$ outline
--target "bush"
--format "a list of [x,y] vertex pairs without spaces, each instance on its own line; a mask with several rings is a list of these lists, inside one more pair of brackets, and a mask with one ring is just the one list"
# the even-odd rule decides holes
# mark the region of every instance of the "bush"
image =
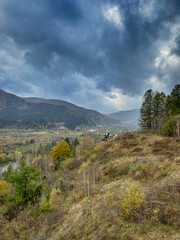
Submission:
[[49,208],[49,203],[47,199],[48,198],[43,197],[41,200],[40,205],[39,203],[39,208],[40,212],[47,212],[48,211],[50,207]]
[[120,165],[116,166],[115,166],[113,162],[109,162],[111,163],[109,164],[107,170],[106,168],[105,174],[109,176],[110,178],[114,178],[119,176],[122,175],[127,175],[129,171],[129,163],[121,163]]
[[30,144],[34,144],[35,143],[35,139],[30,139]]
[[72,158],[68,158],[70,159],[67,159],[63,161],[62,162],[60,166],[61,169],[72,170],[80,166],[80,165],[79,161],[76,160]]
[[53,189],[50,195],[49,204],[51,210],[59,210],[60,204],[61,193],[60,189]]
[[139,219],[142,215],[142,209],[146,203],[145,199],[145,195],[144,192],[141,187],[137,184],[131,184],[130,186],[129,184],[126,194],[122,197],[121,202],[121,208],[123,216],[126,220],[134,220]]
[[173,118],[167,121],[165,125],[165,133],[169,136],[174,136],[175,134],[175,119],[173,116]]

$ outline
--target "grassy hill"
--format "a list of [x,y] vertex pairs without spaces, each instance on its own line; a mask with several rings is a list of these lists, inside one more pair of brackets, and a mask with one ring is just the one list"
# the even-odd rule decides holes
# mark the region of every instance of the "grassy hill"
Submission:
[[60,100],[33,98],[22,98],[5,92],[0,89],[0,127],[10,127],[31,128],[54,127],[58,123],[68,128],[73,129],[80,125],[90,126],[101,125],[109,125],[118,124],[119,122],[96,111],[83,108],[77,106],[73,104]]
[[[80,139],[80,143],[76,149],[75,156],[61,162],[59,170],[54,171],[52,167],[49,169],[45,183],[45,191],[40,201],[35,206],[28,206],[9,222],[4,224],[0,238],[4,240],[3,236],[7,236],[11,239],[57,240],[62,239],[70,240],[74,239],[99,240],[147,240],[178,240],[180,235],[180,141],[173,138],[164,137],[147,133],[125,133],[105,142],[96,140],[87,136]],[[17,235],[13,235],[15,231]]]

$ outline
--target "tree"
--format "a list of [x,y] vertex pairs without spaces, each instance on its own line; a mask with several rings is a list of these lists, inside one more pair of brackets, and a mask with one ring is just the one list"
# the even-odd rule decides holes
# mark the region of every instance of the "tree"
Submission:
[[38,148],[37,151],[37,155],[41,155],[44,156],[45,154],[45,148],[43,144],[41,143],[40,143]]
[[76,149],[79,144],[79,141],[77,137],[75,139],[71,141],[71,148],[74,155],[75,155]]
[[152,128],[153,114],[153,104],[154,94],[152,90],[150,89],[148,90],[147,90],[145,94],[144,94],[142,106],[140,110],[140,123],[141,127],[146,129],[150,129]]
[[71,148],[71,146],[70,141],[68,137],[67,137],[63,140],[68,143]]
[[165,111],[166,96],[162,91],[161,93],[157,91],[156,90],[153,100],[153,126],[155,129],[159,129],[160,131],[160,121],[163,116],[163,115]]
[[10,194],[12,189],[12,185],[6,181],[2,180],[0,180],[0,203],[3,203],[4,202],[6,197]]
[[22,154],[20,150],[18,148],[15,152],[15,156],[16,162],[19,162],[22,157]]
[[162,92],[160,93],[156,91],[154,95],[153,91],[151,89],[147,90],[145,94],[144,94],[142,106],[140,110],[140,122],[141,128],[149,129],[153,128],[157,130],[158,130],[159,133],[163,133],[168,135],[171,136],[175,136],[180,137],[180,84],[177,84],[173,89],[171,93],[171,94],[166,97],[164,93]]
[[177,84],[173,89],[170,95],[169,97],[168,95],[166,106],[167,104],[167,108],[168,112],[169,113],[173,115],[175,115],[180,114],[180,84]]
[[70,157],[71,153],[71,149],[69,145],[66,141],[62,140],[63,141],[60,141],[57,145],[52,148],[50,154],[51,152],[52,158],[52,159],[56,161],[57,159],[59,162],[66,159]]
[[153,100],[153,117],[157,118],[161,118],[162,117],[165,110],[166,95],[162,92],[161,93],[157,91],[156,90]]
[[20,165],[16,170],[8,169],[7,173],[5,175],[5,180],[10,183],[14,186],[15,192],[12,198],[17,204],[18,205],[22,205],[20,204],[26,205],[28,202],[33,203],[40,197],[42,190],[42,183],[39,183],[40,177],[40,173],[39,169],[35,166],[27,165],[23,160]]

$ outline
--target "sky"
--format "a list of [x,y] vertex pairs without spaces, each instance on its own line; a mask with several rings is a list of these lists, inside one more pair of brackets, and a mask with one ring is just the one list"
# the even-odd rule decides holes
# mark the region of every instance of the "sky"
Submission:
[[155,91],[162,91],[169,94],[176,83],[180,83],[180,0],[29,0],[0,0],[0,89],[10,92],[23,97],[39,97],[64,100],[89,109],[94,109],[103,113],[110,113],[118,111],[140,108],[142,103],[142,98],[146,90],[151,88]]

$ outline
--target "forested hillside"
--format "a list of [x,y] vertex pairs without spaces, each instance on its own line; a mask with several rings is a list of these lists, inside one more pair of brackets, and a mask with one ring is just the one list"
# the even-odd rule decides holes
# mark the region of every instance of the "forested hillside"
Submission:
[[96,111],[83,108],[77,106],[64,101],[58,100],[51,100],[32,98],[28,98],[24,99],[0,90],[0,127],[7,127],[30,128],[47,128],[56,127],[56,124],[60,124],[70,129],[73,129],[77,127],[82,125],[86,126],[105,125],[109,125],[118,124],[119,121],[106,116]]

